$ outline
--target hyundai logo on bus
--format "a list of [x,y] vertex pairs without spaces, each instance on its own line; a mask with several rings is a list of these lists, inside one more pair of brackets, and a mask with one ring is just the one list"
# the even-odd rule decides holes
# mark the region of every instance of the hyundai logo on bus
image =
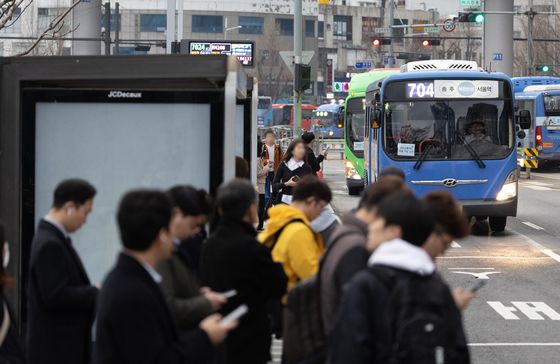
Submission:
[[114,91],[110,91],[108,95],[108,98],[142,98],[142,93],[140,92],[132,92]]
[[455,179],[451,178],[447,178],[442,181],[442,185],[448,188],[450,188],[455,187],[458,183],[459,182]]

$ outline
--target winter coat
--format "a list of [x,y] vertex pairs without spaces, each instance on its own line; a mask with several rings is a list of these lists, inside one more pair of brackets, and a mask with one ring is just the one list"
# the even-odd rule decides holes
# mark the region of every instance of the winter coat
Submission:
[[266,169],[264,164],[265,160],[261,158],[257,158],[257,190],[258,194],[265,194],[265,185],[267,176],[270,171],[269,171],[267,167]]
[[[274,144],[274,172],[276,172],[278,168],[284,157],[284,153],[281,148],[278,144]],[[263,156],[264,162],[268,162],[269,158],[270,159],[268,151],[268,147],[264,143],[263,146]]]
[[275,175],[273,183],[273,191],[277,192],[281,191],[282,194],[291,196],[292,194],[293,187],[285,186],[284,187],[284,183],[288,181],[293,177],[297,175],[301,178],[305,176],[313,173],[312,168],[307,163],[303,163],[303,165],[293,170],[289,169],[285,162],[282,162],[278,168]]
[[307,163],[310,165],[312,169],[314,174],[321,170],[320,162],[321,164],[325,158],[323,155],[318,155],[320,156],[316,157],[314,151],[308,146],[306,146],[306,151]]

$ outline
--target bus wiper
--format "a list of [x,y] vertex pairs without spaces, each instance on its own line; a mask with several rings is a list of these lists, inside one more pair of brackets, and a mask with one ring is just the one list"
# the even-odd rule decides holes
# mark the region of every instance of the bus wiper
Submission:
[[431,149],[432,149],[433,145],[431,142],[430,144],[428,144],[422,153],[418,158],[414,166],[413,165],[413,169],[418,170],[419,170],[421,166],[426,158]]
[[466,141],[462,135],[456,131],[455,134],[457,138],[466,148],[481,169],[486,168],[486,164],[484,162],[480,157],[478,154],[470,144],[466,142]]

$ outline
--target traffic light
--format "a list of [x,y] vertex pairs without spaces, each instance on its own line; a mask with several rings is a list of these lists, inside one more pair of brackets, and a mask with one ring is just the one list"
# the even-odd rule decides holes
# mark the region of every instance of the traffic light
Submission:
[[475,23],[480,24],[484,22],[484,17],[485,19],[484,13],[480,12],[459,12],[458,16],[457,21],[461,23]]
[[302,92],[310,88],[311,84],[311,66],[302,64],[295,64],[295,88],[298,92]]
[[536,68],[536,70],[542,73],[547,73],[551,71],[551,66],[547,65],[538,65]]
[[441,45],[441,40],[437,39],[423,39],[421,45],[426,48],[429,47],[433,46],[437,46]]
[[384,38],[376,37],[372,39],[372,44],[374,47],[378,47],[381,45],[387,45],[391,44],[391,39],[387,38]]

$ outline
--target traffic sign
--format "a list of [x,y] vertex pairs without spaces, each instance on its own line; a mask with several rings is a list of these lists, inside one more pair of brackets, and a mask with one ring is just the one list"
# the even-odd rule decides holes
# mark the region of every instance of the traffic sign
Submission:
[[[295,71],[294,62],[294,52],[292,51],[280,51],[279,53],[281,57],[284,62],[288,67],[293,75]],[[302,51],[301,63],[306,65],[309,64],[314,55],[314,51]]]
[[466,8],[473,8],[480,7],[481,5],[481,0],[460,0],[461,7]]
[[384,33],[388,33],[390,32],[390,28],[386,27],[384,28],[375,28],[375,33],[378,34]]
[[355,64],[355,68],[359,69],[368,68],[372,68],[372,62],[370,61],[357,61]]
[[492,60],[495,61],[502,61],[503,59],[503,54],[501,53],[493,53],[492,56]]
[[456,27],[456,23],[451,19],[447,19],[444,23],[443,26],[443,30],[447,32],[452,32],[454,31]]
[[440,32],[440,28],[436,26],[434,27],[426,27],[424,28],[424,32],[429,33],[438,33]]

